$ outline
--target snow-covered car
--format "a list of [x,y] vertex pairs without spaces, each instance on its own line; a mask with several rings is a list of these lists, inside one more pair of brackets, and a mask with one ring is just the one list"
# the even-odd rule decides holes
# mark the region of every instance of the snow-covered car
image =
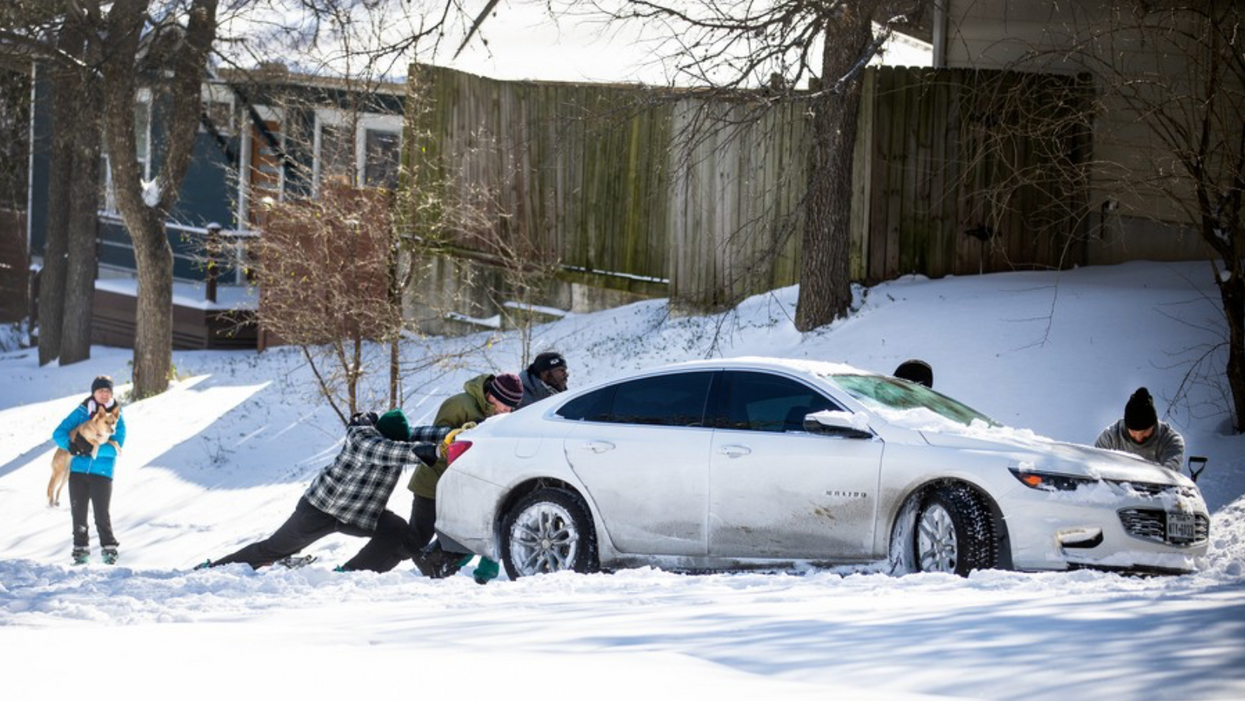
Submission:
[[451,465],[439,482],[437,528],[445,547],[500,559],[511,578],[560,570],[588,571],[650,565],[666,569],[698,571],[785,567],[801,561],[820,566],[876,564],[897,572],[932,571],[965,575],[974,569],[1062,570],[1081,567],[1170,573],[1192,571],[1207,548],[1210,521],[1205,503],[1195,484],[1183,475],[1128,455],[1049,440],[1030,431],[1005,427],[958,401],[920,385],[844,365],[763,358],[686,362],[641,372],[558,395],[464,433],[450,448]]

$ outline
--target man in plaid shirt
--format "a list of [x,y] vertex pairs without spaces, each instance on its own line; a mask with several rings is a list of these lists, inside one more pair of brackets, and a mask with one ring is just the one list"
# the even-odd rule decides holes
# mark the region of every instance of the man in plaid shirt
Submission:
[[267,539],[251,544],[232,554],[199,566],[210,567],[244,562],[256,570],[290,556],[327,535],[337,532],[371,539],[357,555],[340,568],[345,571],[362,570],[386,572],[413,554],[403,546],[407,531],[406,520],[384,508],[404,468],[421,462],[431,465],[437,461],[437,445],[452,429],[448,427],[423,426],[410,429],[402,411],[393,410],[378,418],[375,413],[355,415],[347,428],[346,444],[334,462],[317,475],[297,504],[294,514]]

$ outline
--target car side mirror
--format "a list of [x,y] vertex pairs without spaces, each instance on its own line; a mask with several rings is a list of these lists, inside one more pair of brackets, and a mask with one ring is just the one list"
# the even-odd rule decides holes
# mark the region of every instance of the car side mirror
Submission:
[[872,439],[874,434],[868,429],[868,424],[862,417],[843,411],[822,411],[806,415],[804,422],[804,428],[807,432],[818,435],[824,435],[858,439]]

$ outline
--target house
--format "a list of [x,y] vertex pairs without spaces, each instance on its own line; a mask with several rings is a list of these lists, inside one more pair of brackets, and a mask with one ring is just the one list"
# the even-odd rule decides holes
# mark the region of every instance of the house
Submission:
[[[266,201],[314,195],[334,182],[392,188],[396,186],[402,135],[404,88],[399,84],[360,85],[345,80],[293,73],[277,63],[250,70],[220,70],[201,87],[203,108],[192,161],[166,229],[174,255],[174,348],[255,347],[256,329],[239,325],[235,312],[256,306],[256,298],[247,282],[246,242],[263,226]],[[134,281],[136,266],[130,237],[117,210],[108,169],[104,167],[98,226],[98,269],[92,342],[126,346],[133,342],[135,310]],[[50,88],[46,68],[36,63],[31,69],[33,88],[33,117],[30,122],[31,155],[26,244],[34,265],[41,263],[47,218],[51,129]],[[134,106],[139,164],[146,178],[156,172],[163,154],[164,106],[158,92],[142,89]],[[210,236],[223,252],[215,267],[206,265],[205,252]],[[220,300],[212,290],[231,287]]]
[[[1189,98],[1188,116],[1197,111],[1191,105],[1199,91],[1197,74],[1206,55],[1194,27],[1175,27],[1192,13],[1166,12],[1161,4],[1139,2],[1135,5],[1086,0],[1053,3],[1012,0],[940,0],[935,4],[932,32],[935,67],[1020,70],[1085,77],[1092,87],[1094,103],[1092,167],[1089,171],[1089,211],[1091,239],[1086,263],[1108,264],[1137,259],[1168,260],[1203,260],[1214,255],[1195,230],[1196,220],[1184,207],[1196,208],[1191,192],[1182,195],[1173,181],[1181,177],[1170,147],[1157,138],[1146,103],[1152,106],[1170,98],[1169,106]],[[1226,128],[1240,141],[1240,72],[1228,70],[1225,88],[1235,94],[1235,114],[1225,114]],[[1226,6],[1225,0],[1217,0],[1189,7],[1208,9]],[[1131,92],[1133,85],[1156,91],[1152,96]],[[1220,133],[1210,137],[1232,143],[1233,135]],[[1194,135],[1200,126],[1188,121]]]

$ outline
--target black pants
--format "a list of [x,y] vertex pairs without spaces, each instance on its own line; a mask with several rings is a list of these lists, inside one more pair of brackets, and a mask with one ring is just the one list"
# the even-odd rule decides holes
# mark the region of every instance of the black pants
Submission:
[[417,553],[431,542],[435,534],[436,510],[436,500],[414,495],[406,546],[413,553]]
[[212,566],[245,562],[255,569],[270,565],[283,558],[292,555],[329,534],[338,533],[371,539],[356,556],[342,566],[347,571],[364,570],[386,572],[411,555],[403,546],[407,533],[406,522],[399,516],[388,510],[381,512],[376,530],[369,530],[340,521],[310,504],[305,498],[301,498],[293,514],[267,539],[251,544],[232,554],[212,562]]
[[71,472],[68,481],[73,532],[73,545],[75,549],[89,547],[88,506],[93,511],[100,547],[117,547],[119,544],[113,533],[110,517],[110,505],[113,482],[111,478],[102,475]]

